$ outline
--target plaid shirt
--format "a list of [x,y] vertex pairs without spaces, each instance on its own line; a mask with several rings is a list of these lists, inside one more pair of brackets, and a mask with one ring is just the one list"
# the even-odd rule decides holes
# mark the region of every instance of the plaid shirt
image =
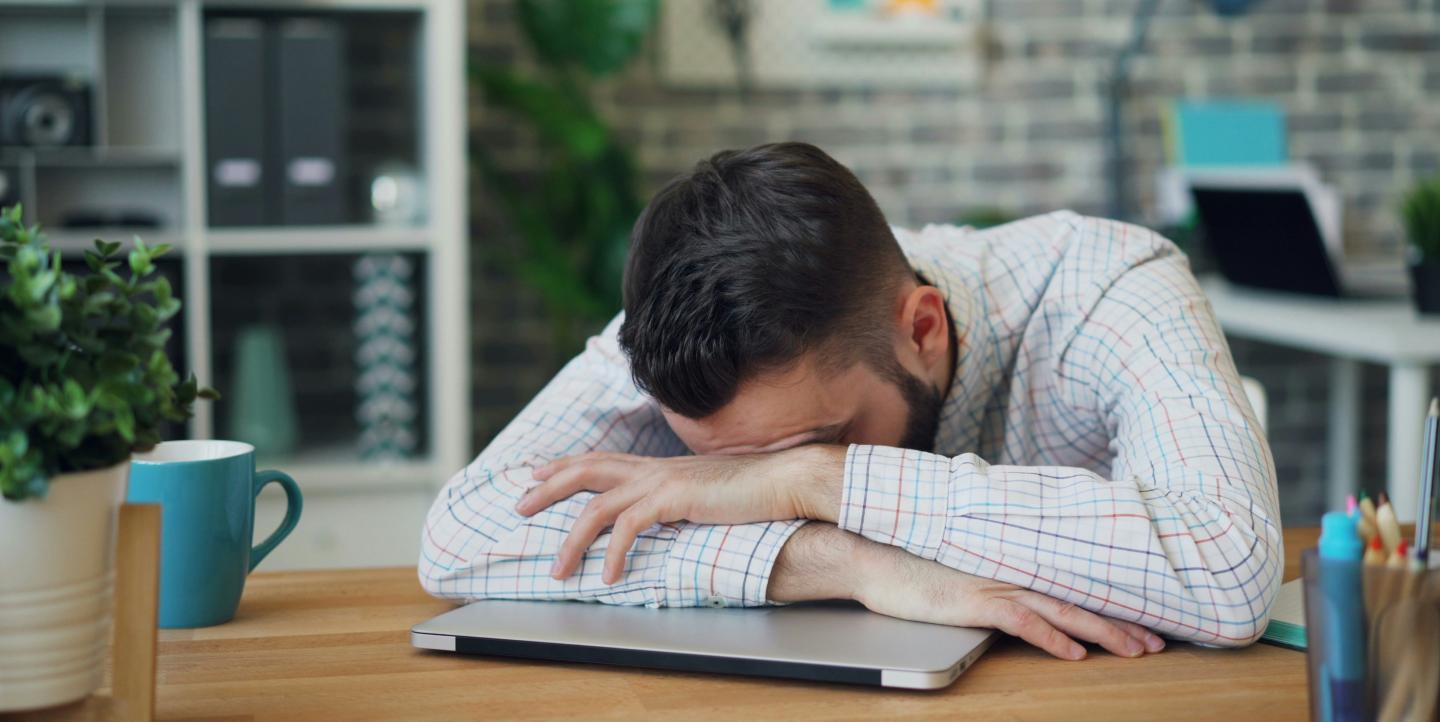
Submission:
[[[959,341],[956,370],[942,412],[935,453],[854,444],[846,457],[839,527],[967,573],[1022,586],[1109,616],[1136,622],[1168,636],[1221,646],[1248,643],[1261,633],[1280,583],[1283,559],[1273,461],[1218,324],[1183,255],[1170,242],[1140,227],[1059,212],[988,230],[936,225],[896,235],[915,269],[944,292]],[[551,459],[598,449],[664,457],[689,453],[664,422],[656,403],[635,388],[616,340],[618,318],[557,376],[475,460],[447,483],[427,516],[419,565],[420,580],[431,594],[456,599],[572,599],[655,606],[764,605],[770,572],[780,549],[803,520],[735,525],[670,524],[653,526],[636,541],[624,577],[612,587],[600,582],[607,533],[598,537],[575,576],[558,582],[547,575],[556,551],[592,493],[584,492],[526,520],[512,511],[517,499],[536,483],[530,471]]]

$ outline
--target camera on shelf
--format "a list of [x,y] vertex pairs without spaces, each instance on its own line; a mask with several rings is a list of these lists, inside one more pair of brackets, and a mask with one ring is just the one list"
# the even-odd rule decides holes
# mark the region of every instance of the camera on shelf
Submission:
[[32,74],[28,75],[0,75],[0,146],[52,147],[87,146],[91,144],[91,85],[86,79],[62,74]]

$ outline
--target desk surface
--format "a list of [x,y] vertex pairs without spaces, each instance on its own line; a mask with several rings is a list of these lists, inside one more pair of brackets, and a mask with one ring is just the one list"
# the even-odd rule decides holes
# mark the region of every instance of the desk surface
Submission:
[[1440,361],[1440,318],[1419,316],[1409,299],[1379,299],[1327,298],[1243,288],[1209,276],[1201,282],[1218,318],[1227,333],[1320,352],[1386,363],[1400,362],[1429,363]]
[[[1002,639],[973,669],[944,691],[913,692],[809,683],[473,657],[416,651],[409,646],[408,627],[449,607],[422,593],[412,568],[263,573],[252,575],[235,621],[212,628],[161,631],[157,720],[414,720],[496,719],[737,720],[760,718],[802,720],[878,719],[1145,720],[1301,720],[1307,717],[1304,655],[1260,643],[1244,650],[1213,650],[1173,642],[1160,654],[1131,661],[1095,651],[1081,663],[1057,661],[1013,639]],[[1316,529],[1286,531],[1286,579],[1297,577],[1299,550],[1314,543]]]

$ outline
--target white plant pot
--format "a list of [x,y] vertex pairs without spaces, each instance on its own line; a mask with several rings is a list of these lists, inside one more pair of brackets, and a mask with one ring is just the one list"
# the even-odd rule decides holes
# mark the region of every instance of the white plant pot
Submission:
[[78,700],[95,691],[101,683],[111,624],[117,515],[126,495],[129,461],[105,469],[61,475],[52,480],[46,498],[13,502],[0,498],[0,615],[0,713],[57,706]]

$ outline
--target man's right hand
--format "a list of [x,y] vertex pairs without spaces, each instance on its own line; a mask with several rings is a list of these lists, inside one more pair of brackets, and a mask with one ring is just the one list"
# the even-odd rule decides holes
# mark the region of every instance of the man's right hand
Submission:
[[1078,660],[1087,653],[1076,640],[1096,643],[1117,656],[1136,657],[1164,649],[1164,640],[1137,624],[1110,619],[1036,592],[962,573],[895,548],[872,542],[828,524],[812,522],[796,531],[781,551],[771,577],[768,595],[773,602],[789,602],[839,598],[856,600],[872,611],[904,619],[957,626],[993,628],[1020,638],[1061,659]]

